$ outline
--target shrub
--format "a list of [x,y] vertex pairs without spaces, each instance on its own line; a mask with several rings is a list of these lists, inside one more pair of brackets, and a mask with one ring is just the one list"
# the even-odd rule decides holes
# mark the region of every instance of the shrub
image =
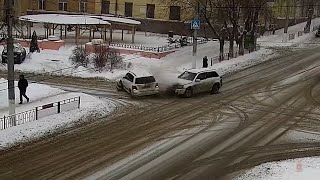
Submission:
[[78,46],[72,51],[72,55],[68,58],[73,62],[71,63],[77,67],[81,66],[86,67],[87,67],[89,62],[89,58],[88,55],[89,55],[82,46]]
[[93,60],[94,68],[95,66],[96,70],[101,72],[102,71],[105,69],[107,70],[111,70],[121,68],[123,67],[123,63],[122,58],[118,52],[106,46],[102,45],[101,46],[97,46],[95,49],[95,53],[92,60]]

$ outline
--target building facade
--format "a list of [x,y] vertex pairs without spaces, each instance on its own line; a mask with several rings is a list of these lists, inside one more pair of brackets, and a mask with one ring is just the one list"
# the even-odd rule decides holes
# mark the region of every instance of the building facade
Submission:
[[319,15],[320,9],[318,0],[269,0],[270,4],[271,4],[274,17],[283,18],[287,17],[288,16],[290,18],[300,18],[307,17],[309,12],[309,8],[312,7],[313,7],[314,11],[314,15]]
[[[170,5],[170,0],[12,0],[14,9],[14,14],[18,16],[27,14],[27,11],[46,11],[69,12],[83,13],[96,14],[113,14],[128,17],[139,18],[143,19],[147,18],[154,19],[181,21],[188,19],[190,19],[190,13],[184,12],[180,6],[176,5],[174,6]],[[4,0],[0,0],[0,4],[4,4]]]

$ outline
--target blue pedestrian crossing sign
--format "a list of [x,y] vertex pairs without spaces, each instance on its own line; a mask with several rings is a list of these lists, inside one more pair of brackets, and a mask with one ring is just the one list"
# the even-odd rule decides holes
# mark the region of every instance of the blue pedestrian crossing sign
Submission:
[[200,29],[200,20],[192,20],[191,23],[191,29]]

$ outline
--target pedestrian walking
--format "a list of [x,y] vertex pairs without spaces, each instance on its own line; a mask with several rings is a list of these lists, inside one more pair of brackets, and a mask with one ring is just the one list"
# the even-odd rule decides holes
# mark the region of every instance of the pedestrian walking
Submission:
[[29,102],[29,98],[26,95],[26,91],[28,86],[28,82],[25,78],[24,75],[21,75],[19,76],[18,87],[20,91],[20,103],[18,104],[22,104],[23,102],[23,97],[25,97],[28,103]]
[[208,66],[208,59],[206,55],[203,59],[203,68],[207,68]]

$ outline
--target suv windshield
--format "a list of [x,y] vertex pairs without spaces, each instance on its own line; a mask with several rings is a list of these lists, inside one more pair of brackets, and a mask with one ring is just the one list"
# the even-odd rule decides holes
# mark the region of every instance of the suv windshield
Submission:
[[185,72],[178,77],[178,78],[188,80],[193,81],[195,77],[197,74],[195,73],[193,73],[185,71]]
[[151,83],[155,82],[155,78],[152,76],[148,76],[150,77],[144,77],[136,78],[135,83],[136,84],[144,84]]

